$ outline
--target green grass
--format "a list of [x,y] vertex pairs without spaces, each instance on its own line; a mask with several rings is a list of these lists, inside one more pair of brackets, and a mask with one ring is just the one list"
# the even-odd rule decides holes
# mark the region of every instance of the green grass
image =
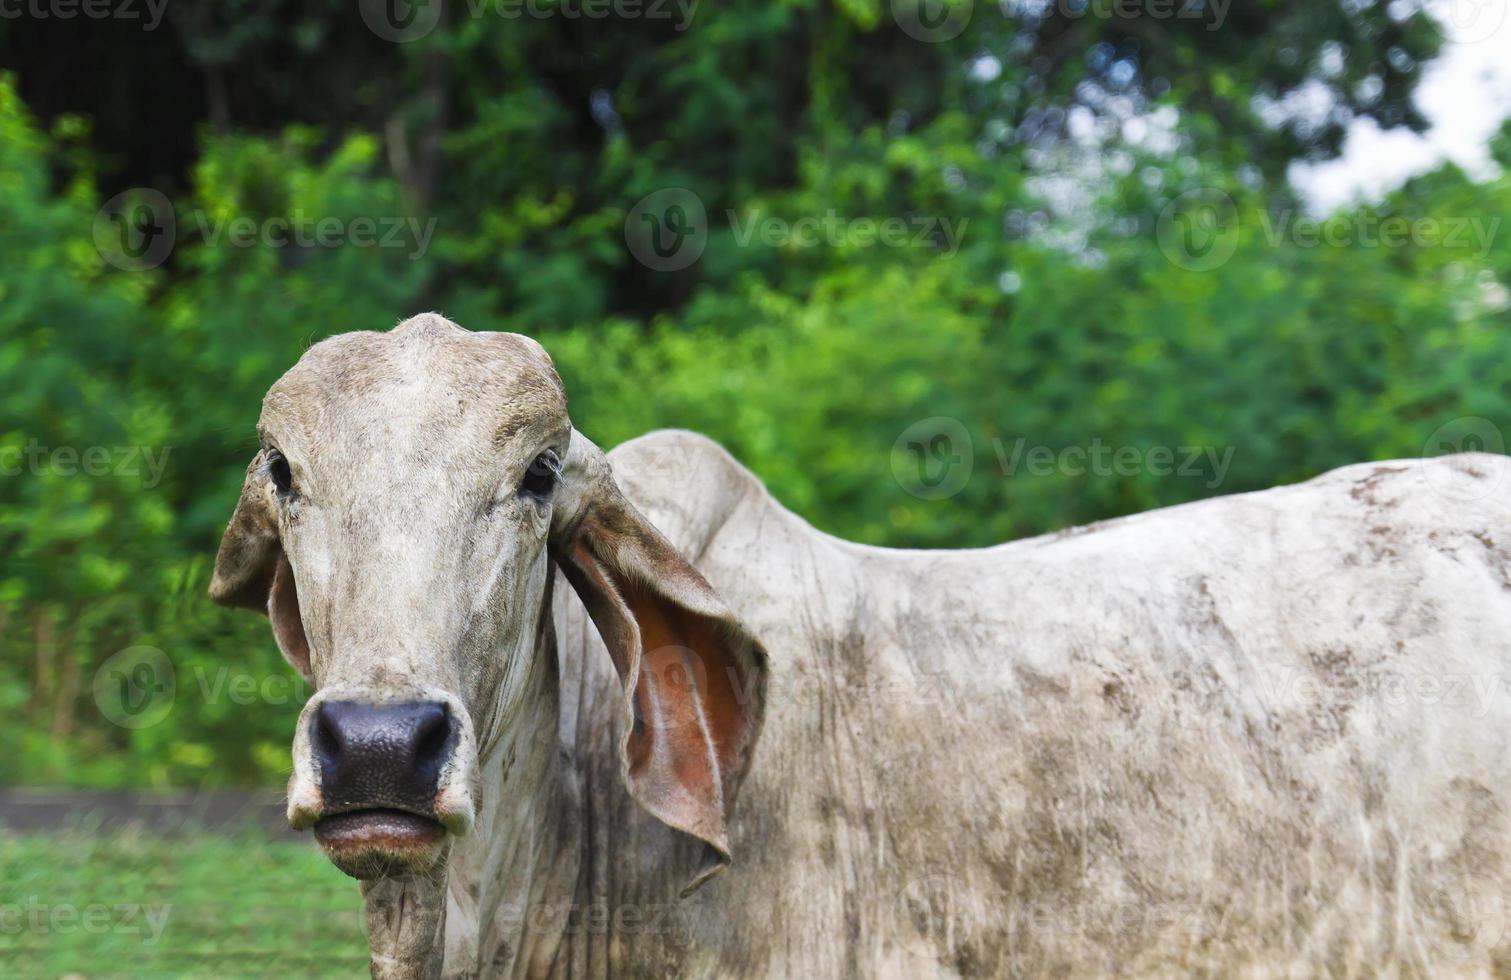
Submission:
[[70,833],[0,836],[0,975],[25,977],[366,976],[367,960],[358,884],[340,873],[308,842],[273,842],[260,835],[157,838],[132,833],[102,836]]

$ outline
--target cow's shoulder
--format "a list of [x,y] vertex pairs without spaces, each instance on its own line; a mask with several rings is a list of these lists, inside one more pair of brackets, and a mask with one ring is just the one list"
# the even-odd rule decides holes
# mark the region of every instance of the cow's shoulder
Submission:
[[689,430],[658,430],[620,444],[607,455],[616,481],[627,498],[687,557],[696,563],[734,514],[743,507],[762,506],[772,499],[760,479],[714,440]]

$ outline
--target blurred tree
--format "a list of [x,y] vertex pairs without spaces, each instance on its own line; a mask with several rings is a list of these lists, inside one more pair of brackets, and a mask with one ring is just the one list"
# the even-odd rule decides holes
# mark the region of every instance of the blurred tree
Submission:
[[[1341,244],[1305,245],[1285,165],[1332,154],[1350,117],[1420,127],[1410,94],[1438,42],[1430,21],[1411,4],[1056,3],[915,8],[910,0],[752,3],[659,7],[673,18],[585,19],[577,6],[458,0],[423,38],[396,45],[363,28],[357,4],[182,0],[157,32],[126,21],[1,21],[0,155],[0,663],[0,703],[18,723],[0,727],[0,780],[175,784],[277,779],[300,689],[259,686],[249,705],[233,680],[290,679],[262,622],[210,608],[202,598],[213,550],[251,452],[261,394],[311,341],[437,307],[473,329],[517,329],[537,335],[556,356],[579,426],[607,445],[668,424],[699,429],[726,443],[790,506],[831,533],[892,545],[975,546],[1218,493],[1260,488],[1361,459],[1422,454],[1441,425],[1470,416],[1511,427],[1511,391],[1499,368],[1509,355],[1511,177],[1477,183],[1447,166],[1344,221]],[[113,267],[99,245],[102,200],[136,184],[171,198],[178,236],[165,264],[144,272]],[[176,678],[171,711],[157,725],[112,725],[91,686],[113,653],[140,646],[163,650]],[[227,223],[310,220],[435,220],[435,238],[398,249],[234,242]],[[639,200],[680,187],[705,210],[697,258],[671,272],[647,268],[626,244],[626,222]],[[970,477],[943,500],[910,493],[905,432],[940,416],[963,426]],[[1231,256],[1208,267],[1172,252],[1161,225],[1193,189],[1228,207]],[[1476,218],[1484,234],[1458,247],[1418,236],[1397,247],[1368,242],[1357,229],[1385,218],[1441,225]],[[1029,466],[1025,453],[1102,447],[1175,458],[1124,472]],[[80,451],[152,450],[163,467],[80,474]],[[887,221],[903,228],[902,241],[876,241]]]
[[[381,134],[387,171],[405,187],[411,208],[435,210],[457,243],[431,295],[452,297],[460,284],[488,290],[499,311],[559,319],[614,313],[642,316],[685,299],[705,268],[650,283],[624,264],[611,214],[668,181],[693,188],[711,209],[735,208],[757,195],[800,185],[818,168],[889,139],[947,133],[949,141],[981,151],[1006,169],[1057,170],[1069,149],[1107,153],[1107,139],[1088,145],[1092,132],[1117,132],[1160,105],[1179,108],[1181,147],[1233,173],[1243,166],[1278,186],[1291,159],[1333,156],[1347,122],[1363,115],[1388,126],[1424,126],[1411,98],[1423,64],[1435,55],[1441,38],[1420,6],[1331,0],[1315,4],[1235,3],[1230,0],[1025,0],[1002,6],[962,4],[960,17],[930,29],[931,0],[653,5],[668,16],[590,19],[571,0],[453,0],[441,7],[438,27],[409,43],[391,43],[368,28],[347,0],[185,0],[167,6],[167,22],[154,32],[129,19],[0,21],[0,63],[18,70],[23,99],[46,120],[69,111],[94,119],[107,175],[165,190],[182,186],[197,154],[189,136],[200,126],[273,134],[292,123]],[[886,205],[916,207],[908,174],[878,175]],[[137,100],[157,90],[146,116]],[[88,60],[55,57],[64,46]]]

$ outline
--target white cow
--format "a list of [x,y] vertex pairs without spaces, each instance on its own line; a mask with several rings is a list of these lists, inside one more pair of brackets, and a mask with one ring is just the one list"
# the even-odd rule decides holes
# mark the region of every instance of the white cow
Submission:
[[652,433],[604,455],[571,425],[550,358],[529,338],[470,332],[427,314],[387,332],[342,334],[315,346],[268,392],[259,429],[262,441],[216,563],[215,599],[268,611],[281,648],[317,687],[295,733],[289,812],[363,888],[375,976],[555,976],[1480,975],[1511,971],[1511,696],[1511,462],[1486,454],[1352,466],[1291,487],[1192,504],[977,551],[904,551],[858,546],[818,532],[775,502],[755,477],[712,442],[687,432]]

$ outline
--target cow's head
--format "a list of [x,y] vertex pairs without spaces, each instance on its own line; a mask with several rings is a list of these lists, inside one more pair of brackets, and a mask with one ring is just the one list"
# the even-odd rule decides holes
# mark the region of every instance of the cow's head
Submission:
[[[260,444],[219,551],[210,595],[220,603],[266,611],[281,651],[315,687],[295,733],[288,817],[296,828],[310,827],[337,866],[361,878],[432,874],[445,863],[449,838],[470,830],[489,779],[480,770],[499,744],[535,722],[526,702],[543,672],[553,671],[549,590],[557,565],[582,598],[625,684],[622,768],[636,799],[661,820],[710,844],[711,869],[728,859],[724,817],[745,770],[761,720],[764,654],[703,580],[620,494],[601,451],[571,427],[562,386],[544,349],[521,335],[467,332],[439,316],[424,314],[386,333],[346,333],[314,346],[266,395],[259,426]],[[555,732],[529,732],[526,738],[554,740]]]

